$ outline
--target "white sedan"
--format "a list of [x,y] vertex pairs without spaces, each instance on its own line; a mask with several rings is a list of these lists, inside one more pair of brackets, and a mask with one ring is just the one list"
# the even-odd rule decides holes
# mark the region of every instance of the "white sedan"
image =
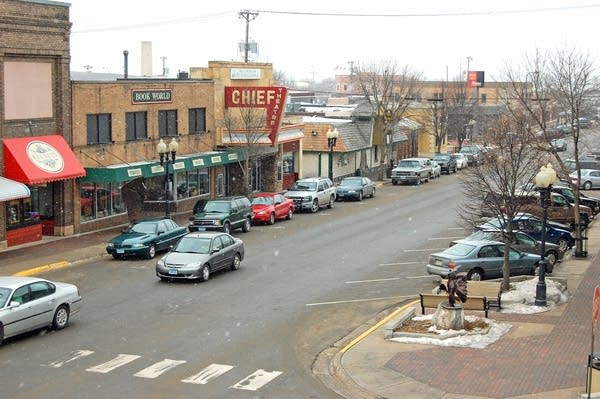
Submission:
[[76,286],[72,284],[51,281],[40,278],[30,277],[7,276],[0,278],[0,344],[7,338],[38,329],[51,327],[57,330],[65,328],[70,320],[70,315],[76,314],[80,310],[82,299]]
[[464,155],[466,154],[458,153],[454,153],[450,155],[456,160],[457,165],[457,169],[462,169],[467,167],[468,165],[468,161],[466,156]]
[[435,160],[431,160],[432,174],[432,178],[437,178],[441,177],[441,167]]
[[[590,190],[594,188],[600,188],[600,170],[588,169],[581,169],[581,181],[579,187],[585,190]],[[569,176],[573,184],[577,184],[578,179],[577,176],[577,172],[572,172]]]

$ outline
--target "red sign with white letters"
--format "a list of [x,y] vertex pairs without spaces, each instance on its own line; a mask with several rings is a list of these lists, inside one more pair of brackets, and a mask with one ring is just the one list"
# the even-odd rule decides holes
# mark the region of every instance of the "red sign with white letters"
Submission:
[[225,87],[225,108],[266,108],[266,127],[269,131],[269,138],[272,144],[275,143],[286,99],[287,88],[278,86],[262,87],[244,87],[237,86],[233,87]]

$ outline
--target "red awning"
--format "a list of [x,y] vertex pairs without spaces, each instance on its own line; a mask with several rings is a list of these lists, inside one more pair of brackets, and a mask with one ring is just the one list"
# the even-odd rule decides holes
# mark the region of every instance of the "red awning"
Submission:
[[85,171],[68,144],[61,135],[51,135],[47,136],[41,136],[20,138],[4,139],[4,176],[10,179],[27,184],[35,184],[60,180],[70,179],[87,175]]

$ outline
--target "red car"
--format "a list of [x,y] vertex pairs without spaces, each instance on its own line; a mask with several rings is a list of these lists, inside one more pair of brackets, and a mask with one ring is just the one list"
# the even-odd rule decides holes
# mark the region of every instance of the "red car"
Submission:
[[252,200],[252,208],[253,212],[252,221],[254,223],[263,223],[274,224],[277,219],[292,219],[294,210],[294,204],[293,200],[285,197],[281,194],[277,193],[257,193]]

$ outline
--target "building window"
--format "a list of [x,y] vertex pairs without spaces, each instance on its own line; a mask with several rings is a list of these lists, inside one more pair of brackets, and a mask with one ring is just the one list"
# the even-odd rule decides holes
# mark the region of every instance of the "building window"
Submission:
[[206,108],[194,108],[189,110],[189,134],[201,133],[206,131],[206,118],[205,120],[206,112]]
[[177,110],[163,110],[158,112],[159,132],[159,137],[173,136],[178,136],[177,119]]
[[112,142],[111,135],[111,129],[112,131],[111,122],[111,114],[87,114],[87,140],[88,144],[106,144]]
[[147,112],[127,112],[125,115],[125,125],[126,141],[132,141],[146,139],[147,137]]
[[210,193],[209,176],[209,172],[208,168],[203,168],[201,169],[197,169],[187,172],[177,173],[177,198],[182,199]]
[[93,183],[86,183],[81,186],[80,193],[80,209],[81,221],[87,221],[119,214],[125,212],[126,210],[122,197],[119,183],[109,183],[105,184]]

